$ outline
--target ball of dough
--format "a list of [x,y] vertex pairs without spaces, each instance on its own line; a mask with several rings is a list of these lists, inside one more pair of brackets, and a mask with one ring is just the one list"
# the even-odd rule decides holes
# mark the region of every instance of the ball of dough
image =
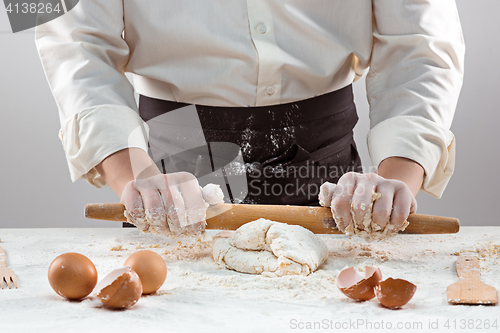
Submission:
[[224,195],[219,185],[215,184],[207,184],[202,190],[202,195],[204,200],[210,205],[215,205],[223,203]]
[[320,189],[318,197],[320,205],[329,208],[331,205],[332,199],[337,185],[329,182],[324,182],[320,187]]
[[328,249],[323,240],[309,230],[297,225],[290,225],[265,219],[259,219],[239,227],[232,238],[221,238],[215,239],[213,249],[213,258],[218,264],[242,273],[259,274],[269,276],[302,275],[306,276],[315,271],[328,256]]

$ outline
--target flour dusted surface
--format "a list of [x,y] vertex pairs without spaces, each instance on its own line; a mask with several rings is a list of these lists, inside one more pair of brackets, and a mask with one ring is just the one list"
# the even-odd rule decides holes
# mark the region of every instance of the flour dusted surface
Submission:
[[[390,323],[395,327],[398,322],[422,324],[424,329],[415,332],[433,332],[446,331],[443,326],[446,320],[484,320],[498,317],[498,307],[476,306],[449,306],[446,300],[446,287],[457,281],[454,264],[460,251],[480,256],[482,281],[499,289],[500,258],[494,253],[500,244],[500,227],[462,227],[460,234],[444,235],[399,235],[387,241],[367,243],[360,239],[349,240],[345,235],[320,235],[327,245],[330,256],[316,271],[307,276],[297,275],[276,278],[240,273],[219,267],[211,258],[212,238],[218,231],[209,230],[202,239],[174,238],[142,233],[135,229],[0,229],[1,244],[8,256],[7,264],[19,277],[19,289],[1,291],[0,314],[1,330],[9,333],[48,332],[164,332],[166,328],[173,332],[297,332],[302,330],[292,328],[293,320],[300,323],[330,321],[350,324],[349,320]],[[90,258],[94,263],[101,278],[114,269],[123,265],[127,257],[139,249],[154,250],[164,258],[168,267],[167,280],[158,293],[142,298],[132,309],[117,312],[104,309],[98,300],[92,297],[79,302],[68,302],[54,293],[47,281],[47,267],[57,255],[67,252],[79,252]],[[379,267],[384,277],[402,278],[416,284],[418,288],[414,297],[402,310],[394,311],[381,307],[376,300],[360,303],[348,299],[335,287],[335,280],[342,267],[353,266],[360,272],[366,265]],[[439,320],[441,330],[426,330],[429,321]],[[371,331],[358,326],[358,332]],[[325,328],[325,332],[336,331]]]

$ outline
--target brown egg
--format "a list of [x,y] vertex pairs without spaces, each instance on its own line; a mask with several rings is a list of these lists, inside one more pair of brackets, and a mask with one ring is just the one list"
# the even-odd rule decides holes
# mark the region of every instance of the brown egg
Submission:
[[352,267],[345,267],[339,274],[336,281],[337,287],[348,297],[361,301],[365,301],[375,297],[375,293],[374,289],[382,278],[381,269],[368,266],[365,267],[365,278]]
[[99,283],[96,287],[94,294],[107,306],[118,309],[122,309],[127,308],[137,303],[141,296],[142,292],[142,285],[138,275],[132,270],[130,266],[125,266],[122,268],[116,269],[110,273],[102,280]]
[[158,290],[163,284],[166,278],[167,272],[167,267],[162,257],[158,254],[152,251],[146,250],[142,250],[133,254],[126,260],[125,264],[131,267],[139,276],[142,283],[143,290],[143,294],[149,294]]
[[382,305],[389,308],[399,308],[403,306],[408,303],[415,293],[417,286],[407,281],[402,279],[397,279],[389,278],[380,282],[375,289],[377,297]]
[[97,281],[97,272],[93,263],[86,256],[76,253],[65,253],[55,258],[50,265],[48,271],[48,279],[51,286],[57,294],[68,299],[73,300],[80,299],[90,294],[96,285]]

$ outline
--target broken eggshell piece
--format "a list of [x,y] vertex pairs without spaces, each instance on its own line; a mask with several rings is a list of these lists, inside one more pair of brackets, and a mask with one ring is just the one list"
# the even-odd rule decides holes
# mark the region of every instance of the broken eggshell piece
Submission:
[[122,268],[116,269],[107,275],[104,279],[99,282],[94,291],[94,294],[107,306],[118,309],[122,309],[127,308],[135,304],[140,298],[142,294],[142,284],[139,277],[136,272],[132,270],[130,266],[125,266]]
[[345,267],[339,274],[336,281],[337,286],[346,296],[359,301],[364,301],[369,300],[375,297],[375,293],[374,289],[382,279],[382,275],[380,269],[368,266],[365,267],[365,275],[364,277],[355,270],[354,267]]
[[409,302],[413,296],[415,292],[417,287],[413,284],[408,281],[401,279],[397,279],[389,278],[380,282],[375,289],[377,297],[382,305],[388,308],[394,309],[399,308],[403,306]]

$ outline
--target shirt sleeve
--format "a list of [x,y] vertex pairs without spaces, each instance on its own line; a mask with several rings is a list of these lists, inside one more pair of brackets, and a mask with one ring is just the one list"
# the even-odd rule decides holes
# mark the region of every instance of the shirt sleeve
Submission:
[[436,197],[441,196],[454,170],[455,150],[455,139],[450,129],[462,83],[465,48],[455,0],[373,0],[373,49],[370,69],[366,80],[371,122],[367,140],[372,163],[377,166],[386,158],[394,156],[404,157],[416,161],[425,169],[425,175],[422,190]]
[[122,37],[124,28],[122,0],[87,0],[79,2],[74,9],[58,18],[37,27],[35,40],[40,58],[49,84],[57,104],[61,122],[60,138],[63,144],[72,180],[85,179],[99,188],[105,185],[103,178],[97,173],[95,166],[112,153],[126,148],[137,147],[147,151],[147,127],[138,115],[133,88],[124,73],[130,52],[129,47]]

